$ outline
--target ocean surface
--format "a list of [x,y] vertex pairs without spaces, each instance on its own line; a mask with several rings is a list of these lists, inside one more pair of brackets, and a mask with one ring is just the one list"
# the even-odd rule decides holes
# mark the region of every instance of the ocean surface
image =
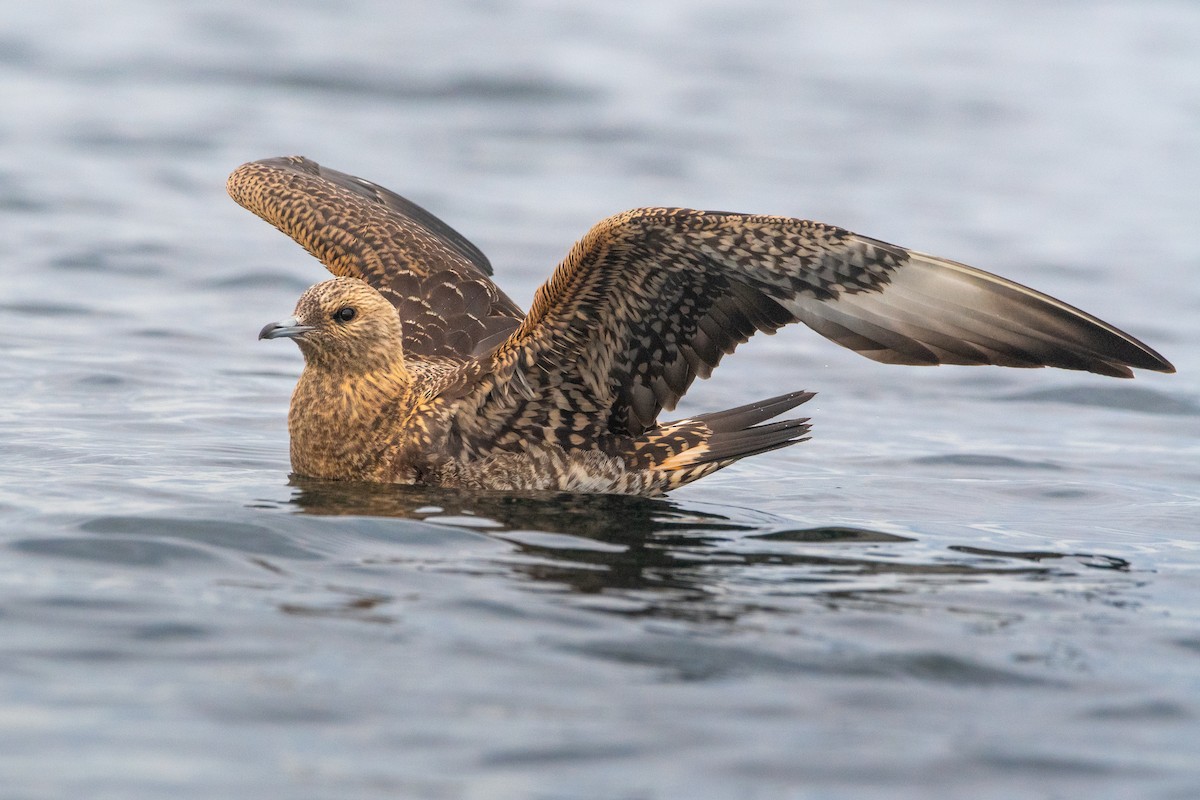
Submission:
[[[1196,798],[1200,793],[1200,6],[1187,2],[574,2],[481,0],[264,4],[54,0],[7,6],[0,32],[0,791],[3,799],[414,798],[481,800]],[[812,390],[813,441],[746,461],[662,499],[482,494],[318,483],[289,477],[286,408],[302,359],[291,343],[255,341],[262,324],[288,316],[299,293],[326,275],[299,247],[225,197],[225,176],[246,160],[297,153],[390,187],[440,215],[490,255],[499,283],[523,306],[576,238],[604,216],[638,205],[675,205],[809,217],[988,269],[1066,300],[1147,341],[1180,370],[1122,381],[1069,371],[890,367],[870,362],[799,329],[753,340],[687,396],[678,414],[720,409],[796,389]]]

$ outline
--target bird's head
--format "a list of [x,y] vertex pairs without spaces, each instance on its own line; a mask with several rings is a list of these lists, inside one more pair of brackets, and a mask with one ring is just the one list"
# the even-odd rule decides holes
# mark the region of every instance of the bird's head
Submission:
[[384,368],[402,360],[401,322],[394,306],[376,290],[358,278],[338,277],[310,287],[299,299],[293,317],[263,326],[258,339],[292,338],[298,344],[307,362],[341,370],[362,371]]

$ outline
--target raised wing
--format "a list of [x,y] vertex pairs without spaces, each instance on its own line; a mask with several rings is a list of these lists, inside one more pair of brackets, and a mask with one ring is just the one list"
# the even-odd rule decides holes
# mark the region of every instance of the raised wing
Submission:
[[589,433],[639,434],[654,424],[662,408],[672,408],[697,376],[707,377],[723,356],[758,331],[770,332],[797,320],[841,345],[881,362],[908,364],[992,364],[1017,367],[1052,366],[1131,378],[1130,367],[1169,372],[1174,368],[1151,348],[1100,320],[1048,296],[977,269],[806,220],[677,209],[637,209],[599,223],[579,242],[539,292],[523,324],[493,354],[493,378],[482,386],[476,432],[497,434],[550,420],[566,431],[585,424]]
[[520,309],[489,278],[492,272],[488,259],[470,242],[425,209],[371,182],[324,167],[302,157],[284,157],[251,162],[237,169],[228,179],[227,189],[234,200],[293,238],[336,275],[360,278],[384,294],[397,308],[403,322],[404,348],[413,355],[465,357],[490,349],[516,328],[522,316]]

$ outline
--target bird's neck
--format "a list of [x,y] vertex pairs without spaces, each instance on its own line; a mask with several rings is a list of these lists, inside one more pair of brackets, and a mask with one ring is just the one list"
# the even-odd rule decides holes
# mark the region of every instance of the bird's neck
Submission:
[[334,383],[343,383],[358,380],[388,381],[406,383],[412,379],[404,353],[397,336],[395,341],[373,347],[360,347],[344,350],[321,349],[303,340],[297,340],[306,363],[303,377],[317,378]]

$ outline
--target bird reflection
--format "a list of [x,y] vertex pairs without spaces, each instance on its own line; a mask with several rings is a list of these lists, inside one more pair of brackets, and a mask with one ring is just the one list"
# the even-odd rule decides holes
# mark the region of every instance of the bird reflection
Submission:
[[[515,572],[539,581],[559,584],[577,592],[596,593],[608,590],[674,589],[698,590],[694,559],[737,534],[753,530],[755,526],[715,513],[684,507],[672,501],[634,496],[560,493],[469,492],[432,487],[320,481],[294,476],[291,483],[299,490],[293,500],[305,513],[321,515],[361,515],[395,517],[471,528],[513,544],[529,561],[510,564]],[[534,531],[578,537],[573,541],[524,540],[520,534]],[[578,538],[596,541],[598,547],[577,546]],[[679,555],[686,552],[693,558],[682,562]]]
[[556,493],[467,492],[431,487],[321,481],[293,476],[294,503],[303,513],[403,518],[472,529],[513,545],[515,557],[504,557],[503,564],[516,577],[577,594],[602,595],[618,601],[603,610],[624,614],[696,619],[735,618],[752,609],[761,609],[762,598],[733,600],[727,583],[749,578],[772,581],[772,596],[805,595],[831,605],[853,602],[885,603],[909,592],[922,582],[973,583],[988,575],[1023,576],[1074,574],[1074,566],[1120,568],[1110,557],[1068,553],[1012,553],[955,546],[944,550],[921,549],[916,539],[875,530],[834,526],[797,528],[780,518],[731,506],[713,510],[667,500],[632,496]]
[[433,487],[316,480],[293,475],[290,483],[299,490],[292,501],[308,514],[395,517],[435,522],[453,520],[453,524],[475,528],[470,519],[475,519],[490,532],[511,531],[540,531],[584,537],[612,544],[632,544],[648,538],[685,534],[690,545],[702,542],[705,535],[750,530],[754,525],[736,522],[729,517],[683,506],[669,500],[614,495],[555,492],[480,492]]

